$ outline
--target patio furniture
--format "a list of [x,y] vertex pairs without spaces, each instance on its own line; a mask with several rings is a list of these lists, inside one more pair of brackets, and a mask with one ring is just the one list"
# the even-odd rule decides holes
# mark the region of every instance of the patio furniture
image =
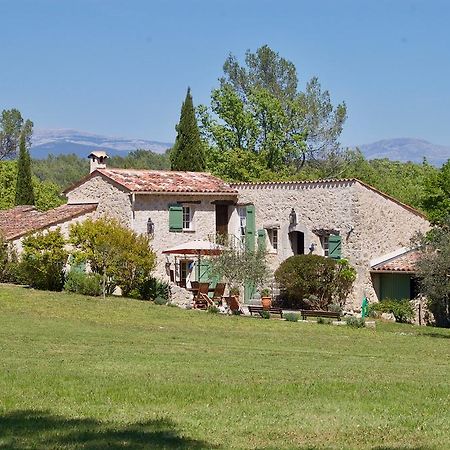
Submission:
[[232,312],[237,311],[238,311],[242,314],[244,314],[244,312],[240,304],[240,303],[235,296],[227,296],[223,298]]
[[196,309],[206,309],[209,307],[214,305],[213,301],[209,298],[208,293],[209,287],[209,283],[199,283],[198,290],[198,291],[194,298],[193,303],[193,308]]
[[264,309],[263,306],[257,306],[249,305],[248,308],[250,315],[253,315],[253,313],[257,313],[262,316],[262,312],[265,311],[269,312],[271,314],[279,314],[281,319],[283,313],[281,308],[277,307],[271,307],[268,309]]
[[224,296],[225,286],[226,288],[226,283],[217,283],[213,292],[212,301],[215,302],[222,302],[222,297]]
[[322,317],[327,318],[336,319],[339,321],[341,320],[341,316],[339,312],[335,312],[318,310],[300,310],[300,313],[302,317],[302,320],[306,320],[308,316],[309,317]]

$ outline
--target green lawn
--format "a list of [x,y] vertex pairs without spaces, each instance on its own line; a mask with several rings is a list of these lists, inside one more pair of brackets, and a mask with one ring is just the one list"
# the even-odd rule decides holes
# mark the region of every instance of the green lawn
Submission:
[[320,448],[357,449],[450,449],[450,330],[378,323],[375,330],[214,315],[123,299],[95,299],[68,294],[41,292],[0,284],[0,449],[58,448],[77,449],[173,449],[228,448],[251,449]]

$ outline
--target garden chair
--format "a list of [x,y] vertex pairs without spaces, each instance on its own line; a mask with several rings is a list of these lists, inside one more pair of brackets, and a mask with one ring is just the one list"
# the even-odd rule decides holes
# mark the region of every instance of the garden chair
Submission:
[[220,304],[222,302],[222,298],[223,298],[226,285],[226,283],[217,283],[217,285],[215,287],[212,298],[212,301]]
[[242,308],[238,299],[234,296],[233,296],[224,297],[224,298],[231,312],[239,311],[242,314],[244,314],[244,312]]
[[198,291],[194,298],[194,309],[207,309],[208,307],[213,305],[213,301],[209,298],[208,293],[209,287],[209,283],[199,283],[198,287]]

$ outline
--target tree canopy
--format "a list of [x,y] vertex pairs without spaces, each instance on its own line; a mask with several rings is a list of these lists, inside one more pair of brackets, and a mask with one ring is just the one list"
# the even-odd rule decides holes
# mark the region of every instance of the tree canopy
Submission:
[[26,145],[29,148],[32,132],[33,122],[29,120],[24,121],[19,110],[15,109],[11,109],[9,110],[3,110],[0,117],[0,160],[5,159],[10,159],[15,157],[21,136],[25,137]]
[[247,51],[245,59],[245,66],[241,66],[235,56],[229,55],[223,66],[224,74],[219,80],[219,87],[212,91],[210,107],[202,105],[198,108],[202,135],[210,146],[222,152],[231,152],[236,149],[250,151],[263,156],[263,160],[269,170],[277,171],[288,165],[294,173],[303,166],[307,160],[323,159],[331,152],[339,151],[339,139],[346,116],[345,102],[333,107],[328,90],[323,91],[317,78],[310,79],[303,92],[297,89],[298,82],[296,69],[293,63],[285,59],[267,46],[263,46],[254,53]]
[[177,135],[175,143],[170,153],[171,166],[172,170],[187,171],[204,171],[206,166],[205,150],[204,145],[201,139],[193,104],[193,100],[190,91],[189,87],[181,109],[180,121],[176,127]]
[[31,166],[31,160],[29,152],[26,146],[26,139],[23,133],[20,138],[20,147],[18,163],[15,198],[15,205],[34,205],[35,199],[32,181]]

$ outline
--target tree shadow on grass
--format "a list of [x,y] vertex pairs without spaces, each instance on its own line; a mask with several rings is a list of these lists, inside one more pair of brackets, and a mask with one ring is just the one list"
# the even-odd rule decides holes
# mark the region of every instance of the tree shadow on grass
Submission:
[[443,334],[435,332],[426,332],[422,333],[418,336],[423,336],[428,337],[446,339],[450,339],[450,334]]
[[87,449],[91,450],[148,449],[212,449],[218,447],[206,442],[189,438],[181,435],[176,430],[175,424],[171,421],[166,419],[153,420],[126,425],[114,425],[110,423],[104,423],[91,419],[72,419],[53,415],[44,411],[28,411],[16,411],[0,416],[0,449],[18,450],[33,449]]

